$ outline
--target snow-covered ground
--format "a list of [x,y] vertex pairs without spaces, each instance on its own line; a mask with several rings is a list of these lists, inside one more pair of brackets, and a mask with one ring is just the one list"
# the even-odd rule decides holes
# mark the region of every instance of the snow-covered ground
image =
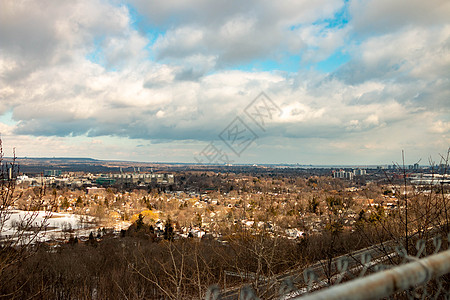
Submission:
[[[87,236],[93,229],[93,217],[66,213],[52,213],[43,211],[29,212],[31,211],[12,210],[11,213],[4,224],[0,224],[1,231],[0,234],[0,240],[6,238],[10,237],[17,239],[18,228],[23,221],[32,220],[31,226],[36,228],[41,226],[44,222],[45,227],[44,231],[39,232],[36,239],[38,241],[43,241],[52,240],[60,238],[67,238],[71,234],[75,236]],[[31,230],[24,233],[24,235],[30,237],[35,233]]]

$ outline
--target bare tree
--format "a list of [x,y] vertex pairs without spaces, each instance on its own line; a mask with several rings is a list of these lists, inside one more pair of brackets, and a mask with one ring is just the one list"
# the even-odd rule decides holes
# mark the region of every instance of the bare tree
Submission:
[[[18,197],[16,191],[16,181],[19,170],[14,149],[13,156],[10,161],[6,160],[3,153],[2,142],[0,138],[0,280],[3,281],[2,276],[5,270],[32,255],[37,247],[35,247],[43,233],[45,233],[53,206],[53,202],[44,200],[45,186],[42,185],[38,194],[26,204],[27,211],[18,211]],[[40,211],[44,208],[51,208],[45,211]]]

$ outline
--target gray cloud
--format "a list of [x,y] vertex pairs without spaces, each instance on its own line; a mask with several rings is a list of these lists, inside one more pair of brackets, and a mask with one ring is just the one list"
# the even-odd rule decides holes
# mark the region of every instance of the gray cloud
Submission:
[[[337,28],[328,28],[324,18],[330,18],[343,7],[342,1],[308,1],[256,2],[210,1],[195,0],[183,2],[141,1],[135,0],[136,9],[147,18],[147,24],[154,24],[166,32],[152,44],[141,29],[137,30],[126,7],[103,1],[75,2],[45,1],[6,2],[0,11],[0,114],[12,110],[16,125],[0,128],[16,136],[89,138],[120,137],[140,145],[149,145],[139,140],[178,144],[219,140],[218,135],[263,90],[283,109],[282,116],[271,121],[265,132],[259,131],[258,147],[271,154],[277,146],[293,150],[303,141],[309,141],[308,151],[324,153],[323,147],[333,147],[342,153],[362,151],[371,155],[419,140],[418,147],[429,149],[450,143],[448,132],[450,63],[450,25],[444,14],[448,9],[447,3],[435,1],[439,9],[426,7],[415,0],[407,10],[402,10],[404,2],[389,9],[386,1],[350,2],[350,23]],[[233,70],[233,66],[266,58],[276,59],[285,55],[299,54],[303,63],[322,61],[339,48],[350,56],[350,60],[335,71],[328,74],[305,68],[296,73],[253,70],[245,71]],[[90,56],[93,52],[102,58],[97,61]],[[251,120],[246,119],[249,125],[258,130]],[[390,144],[382,145],[383,138]]]
[[427,27],[440,26],[444,23],[448,23],[448,16],[450,12],[450,3],[445,0],[432,0],[428,1],[412,0],[399,0],[395,1],[381,0],[369,0],[365,1],[357,0],[352,0],[350,3],[350,12],[352,16],[352,24],[356,32],[362,34],[375,34],[390,33],[408,27]]
[[167,4],[157,1],[133,1],[140,13],[149,16],[148,20],[165,29],[165,34],[158,37],[153,47],[156,54],[159,59],[188,57],[196,54],[217,56],[217,68],[227,67],[261,58],[266,59],[277,59],[281,53],[285,52],[297,54],[310,42],[304,32],[310,29],[301,27],[326,18],[331,18],[344,4],[340,1],[317,1],[313,2],[303,1],[249,1],[237,3],[233,1],[190,1]]

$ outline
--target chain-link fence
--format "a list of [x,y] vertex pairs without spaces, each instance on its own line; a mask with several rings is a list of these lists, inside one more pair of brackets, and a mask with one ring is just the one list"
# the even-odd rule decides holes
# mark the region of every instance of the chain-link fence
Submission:
[[261,280],[258,286],[245,286],[223,291],[217,286],[212,286],[207,290],[206,300],[246,299],[244,300],[265,299],[263,291],[271,288],[278,287],[278,295],[272,298],[283,300],[306,299],[381,299],[385,298],[404,299],[450,299],[449,280],[447,274],[450,274],[450,250],[441,251],[443,242],[440,235],[428,240],[417,240],[415,248],[408,251],[401,245],[391,244],[383,254],[373,258],[375,246],[360,250],[355,254],[336,258],[329,266],[331,276],[324,276],[324,272],[321,272],[321,262],[314,265],[304,270],[302,274],[287,274],[281,275],[276,278]]

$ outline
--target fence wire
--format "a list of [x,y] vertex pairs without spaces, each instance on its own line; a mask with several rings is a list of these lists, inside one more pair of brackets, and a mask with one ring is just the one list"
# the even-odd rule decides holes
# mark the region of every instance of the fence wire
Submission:
[[[447,276],[450,272],[450,250],[440,251],[442,247],[442,237],[438,235],[427,241],[419,239],[416,243],[414,255],[410,255],[403,245],[394,246],[392,250],[382,256],[373,258],[369,252],[360,252],[359,258],[344,256],[336,259],[333,266],[333,275],[327,278],[317,274],[317,268],[308,268],[304,270],[302,275],[280,275],[275,278],[266,280],[255,288],[260,291],[269,286],[278,286],[278,295],[269,299],[291,300],[302,299],[308,300],[329,299],[395,299],[399,298],[406,299],[450,299],[449,281]],[[251,300],[260,299],[257,292],[249,285],[243,286],[222,292],[218,286],[214,285],[209,288],[206,294],[205,300],[226,300],[230,299]],[[397,265],[388,264],[396,260]],[[425,252],[431,249],[429,257]],[[450,233],[447,240],[450,241]],[[266,299],[261,295],[261,299]]]

